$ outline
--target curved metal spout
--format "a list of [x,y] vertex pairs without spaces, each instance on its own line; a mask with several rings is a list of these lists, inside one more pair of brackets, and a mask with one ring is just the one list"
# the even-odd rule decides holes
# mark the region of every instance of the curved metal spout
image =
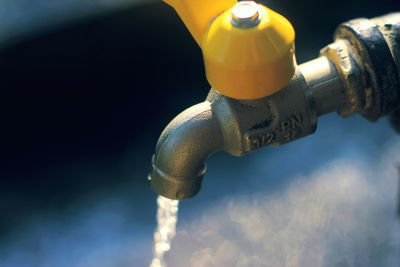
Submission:
[[210,154],[223,148],[223,139],[218,122],[212,111],[211,102],[205,101],[186,110],[176,117],[166,128],[161,135],[157,143],[155,155],[153,157],[151,176],[151,187],[158,193],[171,199],[176,199],[180,200],[190,198],[197,194],[200,189],[203,176],[206,170],[205,161]]

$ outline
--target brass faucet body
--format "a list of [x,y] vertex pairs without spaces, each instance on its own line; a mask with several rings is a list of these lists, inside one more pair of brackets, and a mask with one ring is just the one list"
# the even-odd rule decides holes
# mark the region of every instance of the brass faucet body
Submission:
[[318,116],[336,111],[340,116],[345,117],[358,113],[372,121],[391,113],[398,114],[400,89],[399,85],[400,75],[400,13],[394,13],[374,19],[356,19],[340,25],[335,33],[335,41],[320,51],[320,57],[297,67],[295,74],[287,86],[273,95],[253,100],[239,100],[227,97],[211,89],[205,101],[186,110],[176,117],[162,133],[157,145],[150,174],[152,187],[157,193],[172,199],[186,199],[192,197],[198,193],[205,170],[205,161],[208,155],[219,150],[224,150],[235,156],[240,156],[268,145],[281,145],[312,134],[316,130]]

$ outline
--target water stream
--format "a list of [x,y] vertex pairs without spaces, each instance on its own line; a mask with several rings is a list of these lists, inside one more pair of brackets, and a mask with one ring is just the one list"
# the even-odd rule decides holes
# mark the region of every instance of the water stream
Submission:
[[170,250],[171,242],[175,235],[176,231],[177,216],[178,210],[179,201],[166,198],[160,195],[157,199],[158,208],[157,211],[157,226],[156,230],[154,234],[153,257],[150,267],[166,267],[166,265],[164,257],[166,252]]

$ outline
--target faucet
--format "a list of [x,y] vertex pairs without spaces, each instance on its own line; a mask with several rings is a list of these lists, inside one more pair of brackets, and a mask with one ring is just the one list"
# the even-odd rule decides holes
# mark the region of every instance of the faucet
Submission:
[[157,193],[168,198],[180,200],[193,197],[199,192],[206,169],[205,161],[209,155],[222,149],[235,156],[241,156],[269,145],[279,146],[311,134],[317,129],[317,117],[333,112],[344,118],[357,113],[372,122],[389,114],[394,129],[400,132],[400,12],[371,19],[361,18],[342,23],[334,33],[334,42],[322,49],[318,58],[297,66],[294,52],[294,29],[287,19],[262,5],[251,1],[221,0],[163,0],[175,9],[202,50],[207,79],[212,87],[205,101],[189,108],[174,118],[160,135],[152,161],[152,169],[149,175],[151,186]]

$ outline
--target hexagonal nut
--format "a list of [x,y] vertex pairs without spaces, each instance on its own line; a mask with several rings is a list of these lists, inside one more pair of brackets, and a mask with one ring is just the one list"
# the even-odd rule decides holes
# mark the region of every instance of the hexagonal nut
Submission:
[[368,102],[368,90],[365,90],[366,87],[363,82],[362,71],[357,63],[357,56],[347,41],[339,39],[335,42],[327,46],[320,51],[321,56],[325,56],[334,64],[343,83],[346,91],[345,94],[347,96],[346,105],[338,111],[338,114],[343,117],[349,116],[364,109]]

